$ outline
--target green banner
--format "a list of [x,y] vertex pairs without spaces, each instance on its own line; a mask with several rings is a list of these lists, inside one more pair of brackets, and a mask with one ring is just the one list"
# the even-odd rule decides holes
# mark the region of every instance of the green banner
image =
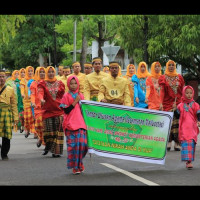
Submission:
[[153,110],[138,108],[125,106],[110,104],[98,102],[82,100],[81,102],[81,106],[84,119],[87,126],[87,130],[89,153],[94,153],[101,156],[123,159],[143,162],[159,164],[164,164],[165,160],[167,143],[171,127],[173,116],[172,112],[157,111]]

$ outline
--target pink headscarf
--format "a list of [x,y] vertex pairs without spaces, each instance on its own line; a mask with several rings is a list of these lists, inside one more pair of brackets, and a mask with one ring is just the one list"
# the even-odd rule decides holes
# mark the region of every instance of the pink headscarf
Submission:
[[[71,76],[69,76],[67,80],[67,85],[70,91],[75,94],[76,93],[78,93],[80,84],[79,85],[79,81],[77,77],[73,75]],[[76,81],[78,86],[76,90],[77,91],[71,91],[70,88],[70,81],[74,78]]]
[[[195,100],[193,99],[194,95],[194,89],[190,86],[188,85],[184,87],[182,93],[181,102],[184,103],[189,103]],[[186,89],[188,89],[188,88],[192,90],[192,98],[190,99],[187,98],[185,94]]]

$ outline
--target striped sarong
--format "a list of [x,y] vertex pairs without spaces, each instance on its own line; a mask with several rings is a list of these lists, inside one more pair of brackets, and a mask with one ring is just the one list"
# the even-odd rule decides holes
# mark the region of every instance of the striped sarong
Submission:
[[191,139],[192,140],[185,141],[181,141],[181,160],[184,161],[194,161],[195,155],[195,149],[196,145],[195,141]]
[[32,133],[36,133],[34,123],[34,118],[32,112],[31,106],[29,107],[24,108],[24,126],[26,129],[27,130],[31,132]]
[[37,135],[39,139],[40,140],[41,140],[43,145],[45,145],[44,141],[43,132],[44,128],[43,125],[42,116],[43,115],[39,116],[35,119],[35,128]]
[[67,149],[67,168],[70,169],[72,168],[79,169],[82,167],[83,163],[82,161],[86,154],[88,150],[87,141],[86,129],[79,129],[75,131],[65,130]]
[[172,125],[169,137],[169,141],[170,143],[173,139],[178,145],[179,143],[178,135],[179,131],[179,119],[177,119],[174,115],[173,118]]
[[44,127],[43,134],[44,140],[45,146],[46,144],[45,150],[49,151],[54,154],[56,155],[60,155],[63,154],[64,135],[63,128],[62,129],[63,117],[61,116],[56,117],[46,118],[44,121]]
[[8,104],[0,103],[0,137],[4,137],[8,139],[11,139],[12,137],[12,133],[13,119],[11,110],[10,106],[6,105]]

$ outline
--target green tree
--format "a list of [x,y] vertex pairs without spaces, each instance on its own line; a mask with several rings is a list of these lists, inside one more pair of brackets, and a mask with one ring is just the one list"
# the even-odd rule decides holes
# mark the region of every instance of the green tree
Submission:
[[[35,67],[39,66],[38,58],[40,53],[46,60],[46,65],[51,65],[55,66],[54,50],[55,46],[54,39],[54,26],[53,15],[26,15],[26,23],[23,23],[21,27],[19,27],[18,31],[15,37],[9,42],[8,46],[4,50],[4,54],[10,54],[10,59],[13,60],[14,64],[12,67],[18,68],[25,67],[29,65],[35,66]],[[58,63],[61,61],[64,55],[60,50],[60,48],[64,43],[63,38],[57,35],[56,40],[57,48],[57,57]],[[60,16],[56,16],[56,23],[60,23]],[[52,63],[47,62],[50,54]],[[4,60],[5,64],[8,61]]]
[[0,15],[0,45],[2,45],[4,43],[8,44],[8,41],[9,43],[11,37],[14,38],[16,34],[17,30],[20,26],[20,24],[26,21],[26,19],[24,15]]
[[[149,47],[148,50],[150,54],[153,59],[160,59],[165,64],[168,59],[171,59],[178,63],[182,65],[183,69],[187,69],[193,75],[200,78],[200,15],[162,15],[158,17],[158,22],[151,31],[154,36],[149,39],[148,42]],[[157,34],[161,32],[163,34]]]

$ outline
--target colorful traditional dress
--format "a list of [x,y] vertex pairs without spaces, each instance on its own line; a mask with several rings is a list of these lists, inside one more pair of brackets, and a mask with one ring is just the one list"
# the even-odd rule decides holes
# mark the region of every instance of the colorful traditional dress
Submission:
[[[31,66],[27,66],[26,69],[25,78],[22,78],[20,82],[21,88],[21,93],[22,97],[24,96],[23,100],[24,110],[24,126],[27,131],[27,134],[32,133],[36,134],[34,123],[34,117],[32,112],[31,103],[31,99],[29,95],[28,94],[28,82],[29,80],[34,78],[34,68]],[[28,75],[28,70],[31,69],[33,70],[33,74],[30,78]]]
[[10,148],[10,140],[12,137],[12,130],[13,122],[18,120],[17,100],[15,94],[14,89],[9,86],[3,85],[4,86],[0,87],[0,137],[2,137],[2,141],[1,154],[2,159],[6,158]]
[[[144,62],[140,62],[137,71],[137,75],[133,75],[132,77],[132,81],[134,84],[134,106],[137,107],[143,108],[147,108],[149,106],[145,103],[146,95],[146,80],[149,75],[150,75],[147,69],[147,64]],[[145,71],[143,74],[140,69],[143,64],[145,67]],[[136,102],[136,98],[140,99],[139,100],[139,103]]]
[[107,103],[111,103],[120,105],[131,106],[131,101],[129,88],[129,84],[128,80],[118,76],[115,79],[113,76],[109,75],[108,77],[103,78],[101,83],[100,86],[98,96],[98,101],[102,101],[100,100],[105,99],[107,100]]
[[75,76],[70,76],[67,81],[68,88],[70,86],[70,82],[73,78],[77,81],[78,86],[77,90],[73,92],[69,90],[69,92],[65,93],[61,101],[61,105],[59,106],[64,109],[65,115],[64,113],[63,128],[64,132],[65,130],[67,149],[67,165],[68,169],[82,170],[83,168],[83,158],[84,158],[86,154],[88,149],[87,144],[86,125],[84,121],[79,103],[76,103],[75,107],[72,104],[77,95],[79,95],[82,101],[84,99],[83,95],[79,91],[79,82],[77,77]]
[[200,119],[198,120],[197,116],[200,118],[200,108],[199,104],[194,101],[193,97],[190,100],[185,97],[185,92],[188,88],[192,90],[193,91],[193,95],[194,97],[194,91],[192,87],[190,86],[185,86],[183,90],[183,98],[182,96],[181,102],[177,107],[177,109],[175,113],[179,119],[179,140],[181,144],[182,149],[181,152],[181,160],[184,161],[194,161],[195,155],[195,147],[197,143],[197,137],[199,133],[199,129],[197,125],[197,121],[199,121],[200,121]]
[[98,100],[98,95],[100,84],[102,80],[104,77],[108,77],[109,75],[109,74],[102,71],[101,71],[98,73],[94,71],[95,72],[89,73],[91,74],[86,75],[85,81],[84,96],[85,100],[99,101]]
[[[170,73],[168,68],[170,63],[173,63],[175,66],[176,67],[176,65],[174,61],[171,60],[166,63],[166,67],[165,74],[160,76],[159,80],[158,82],[161,88],[161,99],[164,111],[168,111],[173,112],[173,107],[174,101],[177,105],[182,102],[181,101],[182,93],[185,82],[182,76],[176,72],[176,68],[175,68],[174,72],[172,72]],[[176,144],[179,144],[178,136],[178,132],[179,126],[178,119],[174,116],[172,125],[170,133],[169,140],[170,143],[174,140]]]
[[[134,104],[134,85],[132,81],[131,82],[132,78],[132,77],[135,73],[136,75],[136,70],[135,65],[131,64],[127,65],[127,71],[125,76],[122,77],[125,78],[128,80],[129,84],[129,89],[131,100],[131,105],[133,108]],[[133,67],[135,71],[134,72],[132,75],[129,71],[129,67]]]
[[[60,103],[65,91],[65,87],[62,81],[58,80],[57,81],[55,77],[52,80],[48,79],[46,81],[42,80],[38,83],[38,98],[41,100],[45,100],[45,101],[44,105],[42,105],[42,118],[44,122],[44,132],[43,130],[44,141],[46,145],[45,147],[45,151],[49,151],[54,155],[61,155],[63,152],[64,135],[62,127],[63,117],[64,112],[63,112],[62,108],[59,107]],[[49,66],[46,70],[46,74],[48,74],[48,70],[51,68],[56,72],[54,68],[55,67]]]
[[161,109],[160,108],[161,103],[160,90],[161,90],[160,86],[158,82],[160,75],[161,77],[161,72],[157,74],[155,71],[155,65],[158,63],[161,69],[161,66],[159,62],[153,62],[151,68],[151,74],[146,80],[146,99],[148,99],[148,109],[157,110]]
[[41,108],[41,102],[38,96],[38,84],[41,79],[40,79],[39,75],[40,69],[44,69],[45,72],[45,68],[43,67],[39,67],[36,69],[35,76],[35,81],[30,85],[31,95],[31,103],[34,104],[35,104],[34,112],[35,122],[35,129],[39,138],[40,141],[42,141],[42,144],[45,145],[44,139],[43,136],[43,125],[42,116],[43,110]]

